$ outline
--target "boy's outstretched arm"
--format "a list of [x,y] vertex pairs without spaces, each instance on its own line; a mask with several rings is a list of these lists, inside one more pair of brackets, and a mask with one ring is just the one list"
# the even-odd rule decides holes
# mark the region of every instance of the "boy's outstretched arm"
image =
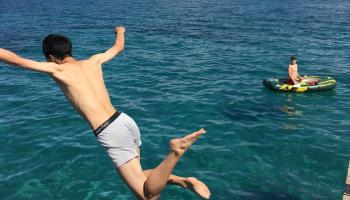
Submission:
[[95,55],[90,58],[91,59],[101,64],[110,60],[114,57],[120,52],[124,49],[124,36],[125,28],[120,26],[115,29],[116,37],[115,44],[109,49],[106,52],[98,54]]
[[9,64],[18,66],[22,68],[31,70],[35,71],[49,74],[53,74],[58,71],[59,65],[56,64],[52,62],[39,62],[23,58],[8,50],[0,48],[0,61],[2,61]]

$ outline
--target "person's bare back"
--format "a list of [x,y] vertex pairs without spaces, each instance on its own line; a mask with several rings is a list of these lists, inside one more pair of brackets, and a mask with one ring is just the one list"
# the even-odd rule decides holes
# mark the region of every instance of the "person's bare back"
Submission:
[[63,92],[69,101],[74,107],[88,122],[93,130],[94,130],[116,111],[116,110],[111,103],[103,78],[102,66],[92,58],[87,60],[76,61],[70,58],[69,63],[60,64],[58,71],[52,75],[52,77],[60,87]]
[[125,30],[122,26],[115,29],[117,35],[115,44],[105,52],[93,56],[88,59],[79,61],[74,59],[71,53],[72,46],[70,41],[66,36],[51,34],[44,39],[43,44],[43,52],[48,62],[39,62],[23,58],[10,51],[0,48],[0,61],[15,65],[27,69],[48,74],[52,77],[59,86],[68,100],[79,113],[90,125],[97,139],[107,152],[119,174],[128,186],[135,194],[140,199],[154,200],[158,198],[165,185],[170,184],[174,184],[193,191],[201,197],[207,199],[211,196],[208,188],[204,183],[193,177],[184,177],[176,176],[171,174],[177,162],[196,140],[206,132],[203,128],[184,137],[171,140],[169,144],[170,146],[170,151],[168,155],[156,168],[148,170],[143,170],[140,161],[140,154],[141,138],[139,129],[135,121],[126,114],[116,111],[112,104],[104,82],[102,70],[102,64],[110,60],[124,49],[124,34]]

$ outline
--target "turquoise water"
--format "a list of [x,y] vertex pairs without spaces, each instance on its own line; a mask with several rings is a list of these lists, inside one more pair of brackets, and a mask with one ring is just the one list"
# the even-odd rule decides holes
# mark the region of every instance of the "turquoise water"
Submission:
[[[350,2],[345,0],[267,1],[250,0],[242,1],[221,0],[217,1],[114,1],[28,1],[0,1],[0,47],[9,49],[31,59],[44,60],[41,50],[41,41],[48,33],[60,33],[69,36],[73,43],[73,54],[81,59],[107,49],[114,41],[113,26],[121,24],[126,27],[126,48],[122,54],[104,66],[105,80],[114,105],[134,118],[141,130],[143,143],[141,156],[144,168],[154,168],[167,154],[169,140],[203,127],[207,129],[207,135],[200,139],[178,164],[174,173],[185,176],[195,176],[207,183],[211,190],[213,199],[279,200],[284,199],[341,199],[350,152],[349,84],[350,64]],[[133,199],[135,198],[116,174],[110,161],[85,122],[74,112],[52,80],[45,75],[23,70],[0,63],[0,199],[9,200],[32,199],[105,199]],[[337,79],[337,87],[332,91],[320,93],[300,94],[274,93],[264,88],[260,82],[264,77],[285,77],[290,54],[297,54],[301,74],[314,75],[329,75]],[[162,194],[162,199],[198,199],[193,193],[171,185]]]

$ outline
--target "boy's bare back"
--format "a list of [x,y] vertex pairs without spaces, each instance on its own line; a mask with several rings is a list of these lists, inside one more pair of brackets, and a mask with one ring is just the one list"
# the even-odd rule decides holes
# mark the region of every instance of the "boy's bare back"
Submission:
[[60,87],[65,96],[78,112],[89,122],[92,129],[97,128],[103,121],[107,117],[114,113],[115,109],[112,105],[104,82],[102,70],[102,67],[93,57],[89,59],[80,61],[72,60],[68,63],[61,64],[56,72],[50,76],[52,77]]
[[204,183],[193,177],[182,177],[171,174],[176,164],[186,151],[199,137],[205,133],[204,128],[198,131],[181,138],[170,140],[170,151],[168,155],[156,168],[148,170],[143,170],[140,161],[140,153],[141,137],[139,129],[135,121],[125,113],[117,112],[111,103],[103,78],[102,68],[102,64],[110,60],[124,49],[124,35],[125,29],[122,27],[117,27],[115,31],[117,35],[115,44],[109,49],[103,53],[97,54],[86,60],[79,61],[74,59],[72,55],[72,45],[69,39],[63,35],[51,34],[46,37],[43,41],[43,52],[48,62],[39,62],[21,57],[14,53],[5,49],[0,48],[0,60],[10,64],[18,66],[22,68],[45,73],[51,76],[59,86],[69,101],[80,114],[90,125],[96,138],[106,150],[118,172],[128,186],[135,194],[140,199],[157,199],[167,183],[168,184],[174,184],[188,189],[194,192],[203,198],[207,199],[211,196],[208,188]]
[[[110,60],[124,49],[124,36],[125,28],[121,27],[115,28],[116,38],[115,43],[111,48],[104,52],[95,55],[86,60],[76,61],[71,54],[71,49],[72,47],[69,39],[61,35],[51,34],[44,39],[43,44],[43,50],[48,62],[39,62],[32,60],[23,58],[12,52],[5,49],[0,48],[0,60],[10,64],[18,66],[23,68],[48,74],[54,79],[70,102],[83,118],[85,118],[93,130],[94,130],[117,110],[112,105],[103,79],[102,64]],[[55,47],[51,46],[54,42],[57,46]],[[59,52],[57,52],[57,48],[61,48]],[[58,37],[60,41],[56,41]],[[60,54],[65,53],[65,55]]]

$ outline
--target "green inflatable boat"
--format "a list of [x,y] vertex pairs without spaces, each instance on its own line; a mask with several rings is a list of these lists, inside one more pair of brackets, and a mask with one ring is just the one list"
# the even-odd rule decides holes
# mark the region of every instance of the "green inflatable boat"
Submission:
[[309,76],[302,80],[300,85],[295,85],[291,84],[291,81],[287,79],[283,79],[271,78],[263,80],[263,85],[268,88],[274,91],[289,92],[312,92],[325,91],[332,90],[336,85],[336,80],[331,77],[325,76]]

